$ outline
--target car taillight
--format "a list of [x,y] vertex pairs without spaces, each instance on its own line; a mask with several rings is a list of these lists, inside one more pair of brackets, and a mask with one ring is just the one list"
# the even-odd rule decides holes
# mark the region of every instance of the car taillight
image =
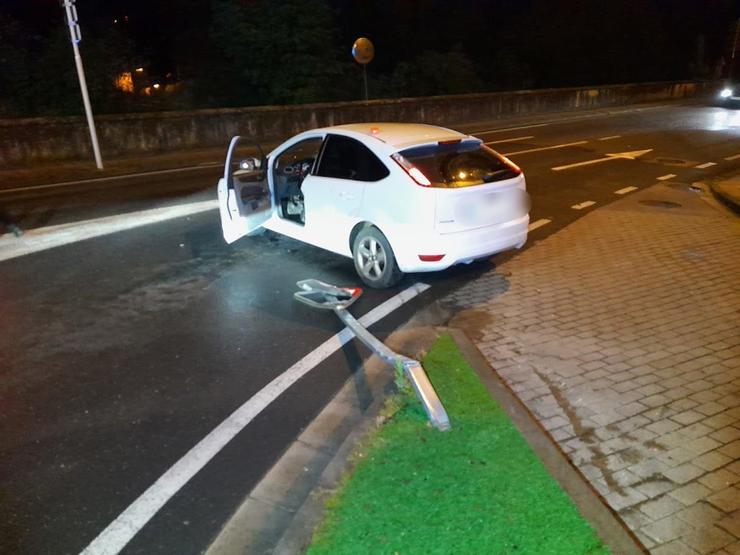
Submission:
[[398,153],[395,153],[390,156],[418,185],[425,187],[431,187],[431,181],[415,166]]

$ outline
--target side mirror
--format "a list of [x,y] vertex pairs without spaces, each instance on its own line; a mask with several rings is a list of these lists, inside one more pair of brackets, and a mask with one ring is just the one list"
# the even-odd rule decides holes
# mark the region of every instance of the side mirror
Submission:
[[261,162],[258,158],[252,157],[247,158],[243,159],[239,162],[239,169],[245,171],[253,171],[261,167]]

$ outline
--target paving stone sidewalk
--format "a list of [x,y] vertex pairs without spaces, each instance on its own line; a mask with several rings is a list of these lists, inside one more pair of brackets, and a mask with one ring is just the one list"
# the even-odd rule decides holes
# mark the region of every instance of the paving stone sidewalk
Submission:
[[677,555],[683,553],[740,553],[740,219],[702,200],[702,195],[678,184],[656,185],[589,214],[464,287],[444,301],[459,312],[454,325],[464,325],[487,358],[599,492],[652,553]]

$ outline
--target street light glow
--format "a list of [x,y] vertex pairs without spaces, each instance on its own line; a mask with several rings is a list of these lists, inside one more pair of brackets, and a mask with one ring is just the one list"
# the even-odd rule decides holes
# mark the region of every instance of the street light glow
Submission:
[[123,92],[130,93],[134,93],[134,86],[131,72],[124,72],[115,78],[114,83],[115,87]]

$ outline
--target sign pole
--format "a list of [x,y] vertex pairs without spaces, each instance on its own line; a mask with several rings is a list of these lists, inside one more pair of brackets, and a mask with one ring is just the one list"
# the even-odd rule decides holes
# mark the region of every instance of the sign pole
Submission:
[[363,293],[361,288],[342,288],[313,279],[298,281],[299,292],[294,293],[294,298],[298,301],[315,308],[332,310],[355,336],[385,362],[408,379],[417,395],[432,425],[442,432],[451,429],[449,417],[433,386],[420,362],[394,352],[369,332],[347,309]]
[[84,70],[79,48],[79,43],[81,40],[81,32],[78,24],[76,8],[74,4],[74,0],[63,0],[63,5],[66,11],[67,21],[70,33],[70,37],[73,48],[75,63],[78,76],[84,107],[92,144],[95,161],[98,169],[103,169],[103,164],[98,141]]
[[367,65],[374,57],[374,44],[368,39],[360,36],[354,43],[351,50],[352,55],[356,62],[362,65],[363,69],[364,93],[365,102],[369,101],[367,70]]
[[363,70],[364,86],[365,96],[365,101],[367,102],[369,98],[368,91],[367,70],[367,64],[362,64]]

